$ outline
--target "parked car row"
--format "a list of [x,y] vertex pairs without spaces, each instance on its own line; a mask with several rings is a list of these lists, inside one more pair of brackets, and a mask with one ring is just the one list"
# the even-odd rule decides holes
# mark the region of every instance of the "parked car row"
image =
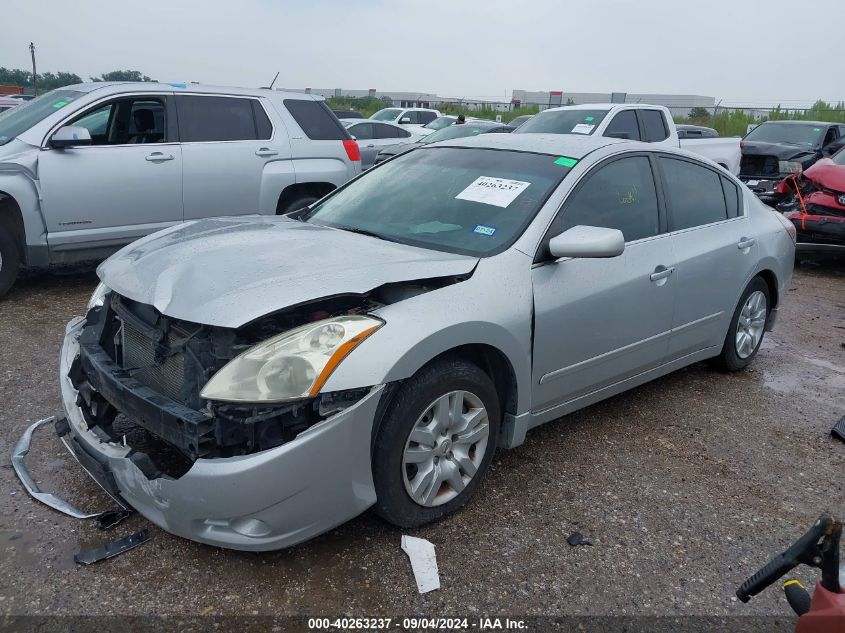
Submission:
[[379,151],[375,159],[375,165],[396,155],[410,150],[420,146],[436,142],[461,138],[487,133],[506,133],[511,132],[516,128],[492,121],[472,120],[460,125],[450,123],[448,127],[442,127],[438,130],[425,136],[396,145],[389,146]]

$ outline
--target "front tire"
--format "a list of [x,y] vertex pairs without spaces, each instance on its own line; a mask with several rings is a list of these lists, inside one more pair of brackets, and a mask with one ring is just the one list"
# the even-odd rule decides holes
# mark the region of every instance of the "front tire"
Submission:
[[425,367],[402,385],[385,411],[374,440],[373,475],[377,496],[374,511],[391,524],[406,528],[419,526],[440,519],[464,506],[481,483],[495,452],[501,418],[499,400],[493,383],[489,376],[476,365],[458,358],[437,360]]
[[13,235],[0,224],[0,297],[4,296],[14,283],[17,277],[20,263],[20,254],[18,246]]
[[765,327],[771,307],[769,287],[761,277],[754,277],[746,288],[734,312],[729,329],[724,342],[721,354],[714,359],[716,365],[729,371],[739,371],[748,366],[757,354],[765,334]]

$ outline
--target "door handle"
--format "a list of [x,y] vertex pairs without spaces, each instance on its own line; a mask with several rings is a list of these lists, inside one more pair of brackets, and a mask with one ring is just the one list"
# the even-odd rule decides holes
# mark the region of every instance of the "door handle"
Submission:
[[741,250],[743,250],[752,247],[756,242],[756,238],[748,238],[742,237],[736,246]]
[[661,270],[656,270],[650,275],[650,279],[653,283],[667,278],[674,272],[675,268],[673,265],[672,267],[664,268]]
[[370,144],[365,147],[367,148],[372,148],[376,146],[374,144]]
[[256,156],[262,157],[273,156],[278,155],[278,151],[272,150],[268,148],[264,147],[265,148],[259,148],[255,153]]
[[174,159],[174,156],[169,154],[166,155],[160,152],[153,152],[145,157],[145,160],[151,162],[160,162],[172,160]]

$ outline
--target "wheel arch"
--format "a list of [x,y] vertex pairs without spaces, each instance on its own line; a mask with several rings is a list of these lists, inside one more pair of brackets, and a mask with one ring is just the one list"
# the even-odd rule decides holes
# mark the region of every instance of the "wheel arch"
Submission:
[[318,200],[332,191],[337,187],[333,183],[327,182],[309,182],[305,183],[296,183],[289,185],[283,189],[279,196],[276,207],[276,213],[278,214],[285,209],[287,204],[294,200],[304,197],[316,197]]
[[11,232],[18,246],[19,252],[22,258],[26,256],[26,232],[21,207],[15,197],[1,190],[0,191],[0,226],[5,229]]

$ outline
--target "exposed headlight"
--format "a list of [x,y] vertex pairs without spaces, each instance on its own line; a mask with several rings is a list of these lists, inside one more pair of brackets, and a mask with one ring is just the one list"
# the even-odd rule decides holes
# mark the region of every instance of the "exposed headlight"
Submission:
[[798,161],[779,161],[778,164],[780,173],[800,173],[803,168],[802,163]]
[[385,323],[381,320],[366,316],[341,316],[307,324],[271,338],[253,347],[236,357],[215,374],[201,391],[201,398],[232,402],[278,402],[316,396],[333,371],[352,350]]
[[103,306],[106,294],[110,293],[110,289],[101,281],[95,289],[87,304],[86,312],[94,308],[98,308]]

